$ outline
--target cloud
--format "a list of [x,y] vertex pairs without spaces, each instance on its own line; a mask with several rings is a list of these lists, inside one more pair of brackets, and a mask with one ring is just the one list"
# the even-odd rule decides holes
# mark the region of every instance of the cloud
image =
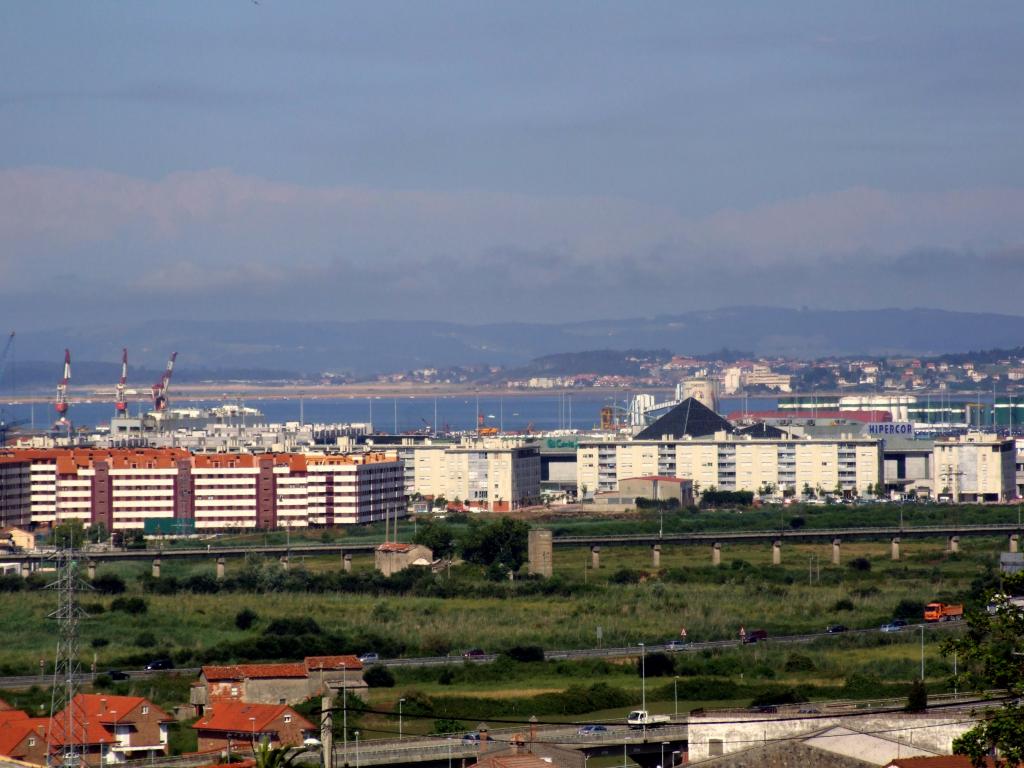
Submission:
[[[390,190],[355,186],[304,186],[217,169],[176,173],[154,181],[96,170],[21,168],[0,171],[0,237],[7,294],[59,289],[92,303],[100,290],[132,296],[194,298],[201,311],[255,314],[263,301],[309,316],[329,312],[340,303],[364,308],[390,302],[398,313],[422,296],[488,297],[481,305],[496,317],[564,301],[563,311],[622,315],[611,302],[656,301],[644,311],[678,310],[679,297],[713,307],[743,293],[743,281],[778,292],[778,304],[814,304],[787,291],[782,275],[817,297],[833,296],[837,278],[860,286],[888,278],[915,282],[923,292],[921,303],[984,305],[988,289],[972,282],[971,275],[1017,274],[1024,263],[1024,189],[980,188],[913,194],[868,188],[854,188],[689,219],[666,207],[615,197],[518,195],[489,191]],[[928,269],[948,281],[962,274],[955,299],[933,284]],[[696,279],[711,284],[696,297],[682,289]]]

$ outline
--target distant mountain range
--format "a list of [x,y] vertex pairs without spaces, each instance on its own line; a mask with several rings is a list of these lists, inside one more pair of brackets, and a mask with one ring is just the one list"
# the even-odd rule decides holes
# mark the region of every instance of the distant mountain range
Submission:
[[[475,325],[425,320],[411,321],[373,319],[348,321],[294,322],[269,317],[265,322],[207,322],[192,319],[127,323],[116,326],[86,325],[40,331],[18,329],[15,358],[45,363],[49,379],[57,380],[65,347],[71,347],[74,361],[105,361],[102,381],[115,381],[122,346],[129,347],[135,384],[155,378],[171,351],[180,351],[176,376],[181,381],[211,378],[278,378],[326,371],[359,375],[433,367],[484,365],[522,366],[547,355],[609,349],[668,350],[675,354],[706,355],[726,348],[757,355],[811,358],[846,355],[938,355],[974,349],[1013,348],[1024,344],[1024,316],[922,309],[832,311],[753,307],[735,307],[665,316],[545,324],[528,322]],[[75,383],[86,383],[82,366],[76,366]]]

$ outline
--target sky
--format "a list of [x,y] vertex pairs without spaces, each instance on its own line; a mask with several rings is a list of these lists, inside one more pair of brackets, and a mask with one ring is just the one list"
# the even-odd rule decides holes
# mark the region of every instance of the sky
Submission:
[[293,2],[289,0],[65,3],[6,3],[0,28],[0,299],[12,325],[31,328],[174,318],[308,321],[370,318],[552,321],[641,316],[746,304],[822,308],[928,307],[1023,314],[1024,240],[1024,4],[1017,2],[653,2]]

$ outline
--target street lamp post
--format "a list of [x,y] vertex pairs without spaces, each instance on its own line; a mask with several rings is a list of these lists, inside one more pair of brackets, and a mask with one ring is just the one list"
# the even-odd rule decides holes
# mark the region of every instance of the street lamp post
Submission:
[[357,729],[354,733],[355,739],[356,761],[356,768],[359,768],[360,764],[359,743],[359,737],[360,733]]
[[677,674],[674,679],[674,715],[678,717],[678,680],[679,678]]
[[347,669],[345,663],[342,663],[343,677],[343,754],[344,764],[348,765],[347,738]]
[[925,667],[924,644],[924,632],[925,626],[923,624],[919,625],[921,638],[920,651],[920,678],[923,685],[925,677]]
[[641,641],[639,645],[641,652],[641,666],[642,688],[642,709],[646,712],[646,699],[645,676],[645,644]]
[[402,710],[402,706],[405,700],[404,698],[400,698],[398,703],[399,709],[399,739],[402,740],[403,736],[403,725]]
[[664,740],[661,744],[661,757],[660,768],[666,768],[664,758],[665,751],[665,747],[671,743]]

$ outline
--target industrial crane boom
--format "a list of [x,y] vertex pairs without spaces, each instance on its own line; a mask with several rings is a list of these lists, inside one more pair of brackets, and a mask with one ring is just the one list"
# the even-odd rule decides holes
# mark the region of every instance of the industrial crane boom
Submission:
[[115,404],[116,412],[120,415],[124,415],[127,411],[127,404],[125,395],[126,391],[126,387],[128,366],[128,356],[127,349],[123,347],[121,375],[116,388],[116,395]]
[[168,403],[168,395],[169,385],[172,375],[177,352],[173,352],[169,358],[166,369],[160,380],[153,385],[152,389],[154,408],[157,412],[166,410]]

